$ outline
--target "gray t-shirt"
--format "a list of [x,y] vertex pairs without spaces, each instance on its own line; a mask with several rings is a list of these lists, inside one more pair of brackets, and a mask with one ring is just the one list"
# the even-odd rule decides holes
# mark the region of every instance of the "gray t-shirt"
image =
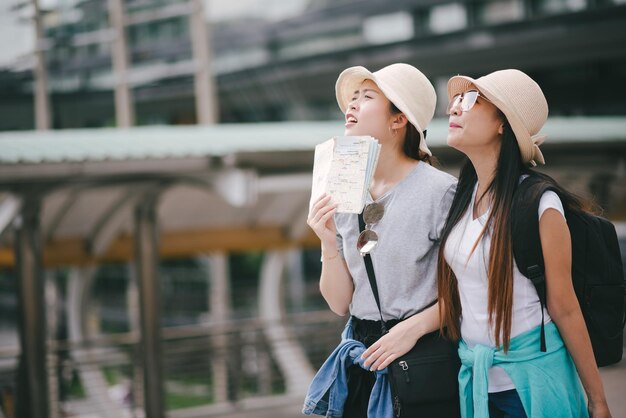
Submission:
[[[371,251],[384,320],[405,318],[423,309],[437,298],[436,271],[440,236],[456,190],[456,178],[421,161],[405,178],[377,200],[385,207],[384,217],[370,228],[378,234],[378,245]],[[346,261],[354,283],[354,291],[350,308],[350,314],[362,319],[379,320],[380,316],[368,279],[364,261],[356,248],[356,243],[359,233],[358,218],[356,214],[336,214],[334,218],[337,228],[338,247]],[[372,199],[368,192],[366,204],[371,203]]]

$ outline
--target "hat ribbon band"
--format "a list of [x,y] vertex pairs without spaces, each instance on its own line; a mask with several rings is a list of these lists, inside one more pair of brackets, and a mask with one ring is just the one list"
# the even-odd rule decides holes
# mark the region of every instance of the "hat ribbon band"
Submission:
[[532,135],[531,138],[532,143],[533,143],[531,160],[528,162],[534,167],[538,164],[536,163],[542,164],[546,164],[542,153],[539,147],[545,140],[547,137],[546,135],[537,133],[539,134]]

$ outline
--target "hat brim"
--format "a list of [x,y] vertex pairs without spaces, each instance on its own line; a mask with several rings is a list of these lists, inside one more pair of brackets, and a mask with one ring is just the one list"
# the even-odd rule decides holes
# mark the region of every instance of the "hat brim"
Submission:
[[[524,125],[515,112],[514,113],[503,100],[503,95],[499,94],[496,87],[492,86],[480,79],[474,79],[470,77],[458,75],[449,79],[448,84],[448,100],[450,101],[453,97],[466,91],[474,87],[478,90],[493,104],[504,114],[515,135],[523,161],[532,163],[532,150],[528,149],[528,144],[531,143],[531,138]],[[541,156],[538,162],[544,164],[543,157]]]
[[335,89],[337,101],[341,111],[345,113],[352,98],[355,92],[359,90],[361,84],[366,80],[373,80],[378,86],[378,83],[375,75],[364,67],[360,66],[355,66],[347,69],[342,72],[337,79]]
[[336,99],[340,109],[344,114],[347,110],[350,102],[355,92],[359,90],[362,83],[367,80],[373,81],[391,102],[406,115],[408,120],[416,129],[420,136],[420,150],[430,156],[433,156],[426,143],[422,127],[408,114],[402,110],[405,106],[404,102],[394,94],[393,89],[389,88],[385,82],[376,77],[376,75],[364,67],[360,66],[355,66],[345,69],[339,76],[335,84]]
[[472,86],[476,86],[478,88],[475,83],[475,79],[466,76],[462,76],[458,75],[453,77],[449,79],[447,87],[448,101],[450,101],[453,97],[466,91]]

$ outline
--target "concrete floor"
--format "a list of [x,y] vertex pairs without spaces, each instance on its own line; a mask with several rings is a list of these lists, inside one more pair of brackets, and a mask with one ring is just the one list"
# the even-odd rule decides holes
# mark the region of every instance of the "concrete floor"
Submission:
[[613,418],[626,418],[626,357],[623,357],[622,361],[615,365],[602,368],[600,370],[602,377],[608,402]]

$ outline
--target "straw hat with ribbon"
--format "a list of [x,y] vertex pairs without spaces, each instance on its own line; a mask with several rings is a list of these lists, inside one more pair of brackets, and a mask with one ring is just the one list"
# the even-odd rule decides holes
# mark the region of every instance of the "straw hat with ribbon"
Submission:
[[448,83],[448,99],[450,100],[456,95],[475,87],[505,115],[516,137],[523,161],[529,165],[546,164],[539,146],[547,137],[539,132],[547,120],[548,112],[547,102],[539,85],[527,75],[521,71],[513,69],[509,69],[494,72],[482,77],[475,79],[465,76],[453,76]]
[[350,101],[355,91],[359,90],[361,84],[366,80],[372,80],[389,100],[406,116],[408,120],[418,131],[421,139],[420,144],[420,151],[428,155],[433,155],[427,147],[423,131],[431,120],[434,114],[436,103],[436,94],[434,88],[426,76],[413,66],[402,63],[397,63],[385,67],[373,73],[361,66],[351,67],[343,71],[338,77],[335,88],[337,101],[342,112],[346,112]]

